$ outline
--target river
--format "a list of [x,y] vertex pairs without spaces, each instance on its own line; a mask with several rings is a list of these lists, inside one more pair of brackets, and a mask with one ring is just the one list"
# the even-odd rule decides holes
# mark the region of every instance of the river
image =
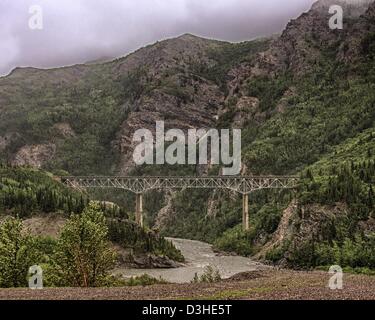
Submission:
[[219,255],[214,252],[211,245],[203,242],[191,240],[168,238],[181,251],[185,258],[186,262],[182,267],[171,269],[118,269],[114,272],[117,274],[121,274],[125,277],[139,276],[145,274],[158,278],[160,277],[172,283],[189,283],[194,278],[195,272],[199,275],[203,273],[205,268],[210,265],[214,268],[219,270],[220,274],[223,279],[228,278],[238,273],[242,272],[258,270],[266,268],[267,267],[260,263],[248,258],[239,256],[229,256]]

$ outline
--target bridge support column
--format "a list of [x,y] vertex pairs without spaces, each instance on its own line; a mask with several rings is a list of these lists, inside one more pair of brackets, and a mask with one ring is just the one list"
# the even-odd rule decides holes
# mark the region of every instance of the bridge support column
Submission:
[[141,194],[136,194],[136,211],[135,215],[136,223],[141,227],[143,227],[143,195]]
[[243,215],[242,219],[243,225],[243,229],[244,231],[248,231],[249,229],[249,202],[248,204],[249,199],[247,198],[249,198],[248,194],[243,194]]

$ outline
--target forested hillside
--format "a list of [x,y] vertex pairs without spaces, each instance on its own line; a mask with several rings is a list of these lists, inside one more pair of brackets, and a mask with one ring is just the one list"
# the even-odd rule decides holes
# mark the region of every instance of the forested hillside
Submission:
[[[80,229],[69,236],[79,236],[83,239],[68,240],[79,244],[83,247],[87,245],[100,246],[89,241],[91,234],[90,228],[94,228],[103,241],[111,242],[110,248],[117,248],[111,255],[107,268],[112,268],[116,265],[134,265],[138,258],[140,267],[147,260],[148,266],[152,265],[154,259],[159,266],[173,266],[175,261],[184,261],[183,255],[172,244],[154,232],[141,228],[128,218],[127,210],[114,204],[99,202],[90,202],[90,196],[85,193],[67,188],[52,174],[41,170],[25,167],[13,167],[1,166],[0,171],[0,251],[2,255],[0,262],[0,286],[26,286],[26,281],[28,269],[31,265],[45,265],[48,285],[53,286],[57,285],[92,286],[99,285],[94,283],[87,284],[70,282],[66,283],[60,283],[59,272],[56,266],[63,262],[58,255],[67,256],[70,249],[72,255],[76,254],[73,243],[64,244],[63,250],[59,247],[64,238],[64,230],[68,229],[70,224],[76,223]],[[100,285],[117,285],[115,279],[107,278]],[[84,213],[91,212],[85,220]],[[56,229],[56,234],[51,235],[51,231]],[[34,225],[38,221],[42,221],[41,225]],[[62,222],[62,226],[53,226]],[[102,228],[101,234],[96,228]],[[77,217],[83,217],[80,222]],[[107,266],[105,261],[102,266]]]

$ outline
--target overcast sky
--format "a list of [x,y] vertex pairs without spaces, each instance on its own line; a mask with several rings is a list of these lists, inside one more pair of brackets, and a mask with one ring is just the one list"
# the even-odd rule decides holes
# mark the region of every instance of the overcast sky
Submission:
[[[0,74],[4,75],[17,66],[52,67],[80,63],[104,57],[115,57],[122,56],[138,48],[153,42],[185,33],[191,33],[205,37],[231,41],[241,41],[280,32],[291,18],[295,18],[308,9],[315,0],[0,0]],[[31,30],[28,23],[32,15],[29,11],[31,5],[39,5],[43,10],[43,30]]]

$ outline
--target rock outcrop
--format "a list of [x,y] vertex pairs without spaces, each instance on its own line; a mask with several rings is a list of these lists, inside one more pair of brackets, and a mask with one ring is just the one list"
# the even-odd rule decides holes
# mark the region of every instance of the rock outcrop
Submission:
[[15,166],[31,166],[37,168],[42,168],[43,164],[52,159],[56,151],[56,146],[53,144],[43,144],[41,145],[27,145],[23,147],[17,152],[12,161],[11,164]]

